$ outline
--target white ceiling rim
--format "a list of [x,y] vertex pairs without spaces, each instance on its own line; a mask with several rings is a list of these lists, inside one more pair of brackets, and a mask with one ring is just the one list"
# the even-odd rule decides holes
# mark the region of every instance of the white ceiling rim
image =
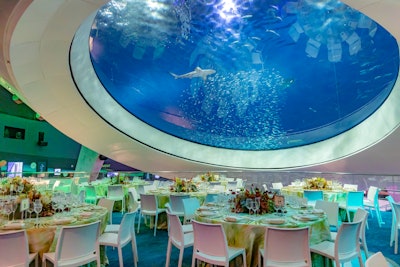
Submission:
[[88,40],[93,18],[88,18],[77,32],[71,51],[71,64],[75,80],[84,97],[88,102],[108,123],[134,139],[151,147],[156,148],[166,153],[176,155],[182,158],[215,165],[229,167],[251,169],[293,168],[293,167],[314,165],[344,157],[364,149],[377,142],[396,128],[399,123],[400,111],[394,100],[399,99],[400,93],[398,85],[383,106],[368,119],[356,127],[345,133],[321,142],[306,146],[288,149],[272,151],[252,151],[232,150],[210,147],[186,141],[162,132],[135,118],[116,102],[106,91],[98,79],[93,69],[89,54],[89,44]]
[[[382,108],[361,124],[344,134],[316,144],[297,148],[274,151],[239,151],[213,148],[192,143],[167,135],[148,126],[135,123],[135,129],[126,129],[126,123],[112,117],[105,118],[116,126],[120,123],[127,135],[123,135],[118,131],[110,128],[108,124],[99,118],[94,118],[94,114],[81,105],[87,105],[81,100],[77,100],[77,92],[69,75],[68,62],[55,62],[62,67],[48,68],[49,56],[58,55],[56,59],[65,58],[69,51],[69,43],[72,39],[73,35],[72,29],[100,6],[97,1],[36,0],[27,10],[18,24],[13,37],[10,49],[12,68],[18,83],[18,88],[25,97],[30,101],[30,105],[38,111],[52,124],[60,130],[84,145],[110,157],[132,166],[128,159],[113,157],[114,143],[126,145],[125,150],[131,150],[122,153],[137,153],[138,147],[150,157],[154,154],[159,159],[170,160],[172,155],[204,164],[204,166],[216,166],[230,168],[253,169],[284,169],[316,165],[351,155],[372,145],[395,130],[399,123],[400,113],[399,106],[394,103],[399,99],[400,89],[397,83],[392,93]],[[93,140],[82,135],[82,127],[105,133],[102,148],[99,139]],[[62,39],[63,45],[52,47],[50,55],[43,45],[50,40],[57,40]],[[60,31],[50,30],[51,25],[64,25],[70,29],[64,32],[65,36],[60,36]],[[69,16],[58,15],[70,11],[74,7],[74,23],[71,27],[71,20]],[[135,167],[145,170],[146,163],[140,162],[135,158]],[[62,82],[62,92],[54,90],[54,82]],[[54,102],[47,103],[39,98],[53,96]],[[344,1],[349,4],[360,5],[361,1]],[[79,118],[82,124],[71,128],[76,122],[75,118]],[[59,121],[73,123],[67,126]],[[40,17],[45,9],[46,17]],[[379,22],[373,14],[367,14]],[[134,134],[137,141],[128,136]],[[143,148],[143,143],[147,144],[149,148]],[[53,3],[53,8],[49,8],[49,3]],[[63,97],[56,97],[59,92]],[[157,147],[158,151],[150,147]],[[176,166],[171,168],[176,171]],[[366,139],[359,137],[364,135]]]

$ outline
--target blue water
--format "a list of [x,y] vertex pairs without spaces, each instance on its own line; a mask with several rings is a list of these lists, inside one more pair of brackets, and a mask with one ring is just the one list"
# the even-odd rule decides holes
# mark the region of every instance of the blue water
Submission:
[[[98,13],[91,35],[92,39],[91,54],[93,65],[101,81],[110,95],[129,112],[146,123],[166,133],[194,142],[216,147],[244,150],[272,150],[304,145],[321,141],[339,134],[355,126],[367,118],[380,107],[390,93],[398,75],[399,57],[397,42],[384,28],[354,10],[335,0],[317,1],[290,1],[291,5],[284,1],[261,0],[245,1],[191,0],[161,1],[137,0],[121,3],[112,1]],[[179,75],[192,72],[197,67],[216,71],[204,79],[200,77],[175,79],[171,73]],[[305,50],[310,39],[319,41],[319,49]],[[341,53],[328,53],[333,44],[337,44]],[[299,24],[304,32],[294,35],[293,26]],[[354,44],[349,51],[349,43]]]

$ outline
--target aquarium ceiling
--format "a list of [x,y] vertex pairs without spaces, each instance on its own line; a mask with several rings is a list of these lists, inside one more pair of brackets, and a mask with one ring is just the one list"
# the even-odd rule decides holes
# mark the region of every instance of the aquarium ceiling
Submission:
[[276,150],[309,145],[340,135],[364,121],[382,105],[390,94],[398,75],[399,61],[399,49],[394,37],[373,20],[337,0],[314,1],[310,0],[286,1],[258,0],[182,0],[168,1],[136,0],[116,1],[110,2],[98,11],[91,28],[89,44],[91,62],[98,78],[108,94],[125,110],[147,125],[167,134],[187,141],[212,147],[237,150],[253,151]]

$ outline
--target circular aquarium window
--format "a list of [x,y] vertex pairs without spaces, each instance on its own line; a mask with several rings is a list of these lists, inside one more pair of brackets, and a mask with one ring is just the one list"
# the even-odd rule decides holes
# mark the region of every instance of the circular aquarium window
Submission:
[[336,0],[312,1],[292,1],[254,0],[250,1],[218,0],[177,0],[173,1],[127,0],[123,1],[112,1],[99,10],[92,26],[90,36],[90,56],[96,74],[110,96],[127,111],[143,122],[168,134],[188,141],[213,147],[240,150],[273,150],[303,146],[331,138],[344,132],[364,121],[382,105],[392,90],[398,74],[399,60],[399,50],[395,38],[378,24],[363,14]]

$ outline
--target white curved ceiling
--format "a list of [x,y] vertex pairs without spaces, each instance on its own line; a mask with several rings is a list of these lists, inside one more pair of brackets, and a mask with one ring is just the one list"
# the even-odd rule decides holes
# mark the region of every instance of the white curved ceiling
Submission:
[[[255,152],[250,157],[240,152],[210,150],[206,147],[188,145],[183,146],[170,140],[166,140],[162,151],[147,146],[114,129],[97,115],[80,96],[70,75],[69,62],[69,49],[75,33],[81,23],[93,12],[107,1],[81,0],[70,1],[64,0],[52,1],[36,0],[30,5],[21,17],[13,33],[10,46],[11,75],[15,77],[16,87],[27,100],[28,105],[35,109],[52,125],[76,141],[98,152],[124,164],[149,172],[164,171],[196,171],[229,169],[230,167],[248,169],[287,169],[286,159],[290,156],[295,166],[309,166],[303,169],[323,171],[333,171],[359,173],[396,173],[400,171],[396,158],[400,140],[399,130],[392,131],[397,127],[396,118],[389,119],[386,128],[387,138],[375,145],[363,150],[366,145],[359,143],[358,135],[374,136],[374,125],[365,125],[354,132],[350,140],[361,152],[348,157],[351,152],[343,141],[339,140],[339,145],[331,145],[329,150],[323,151],[322,156],[320,147],[307,146],[300,149],[287,150],[286,154]],[[387,29],[399,40],[400,30],[397,26],[400,3],[394,0],[371,1],[359,0],[348,0],[344,2],[368,15]],[[187,160],[174,156],[178,145],[184,156],[195,160]],[[342,159],[332,162],[333,155],[339,155]],[[380,115],[377,120],[388,120]]]

